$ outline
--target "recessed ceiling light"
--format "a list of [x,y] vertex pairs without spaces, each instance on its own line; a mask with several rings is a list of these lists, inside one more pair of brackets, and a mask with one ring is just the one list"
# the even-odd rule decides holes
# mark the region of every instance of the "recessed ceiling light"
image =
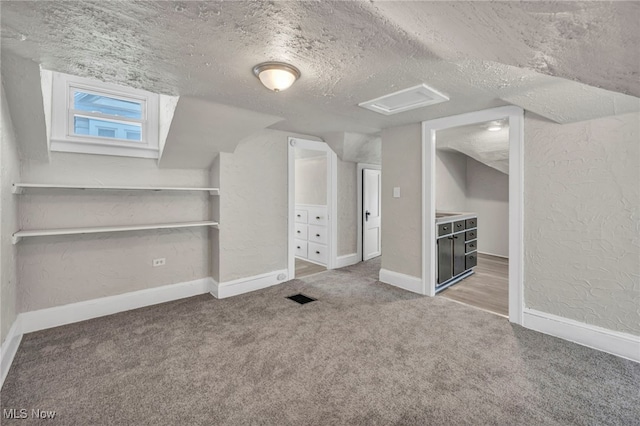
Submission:
[[262,83],[267,88],[275,92],[279,92],[287,89],[301,76],[300,71],[292,65],[280,62],[267,62],[256,65],[253,69],[254,74]]

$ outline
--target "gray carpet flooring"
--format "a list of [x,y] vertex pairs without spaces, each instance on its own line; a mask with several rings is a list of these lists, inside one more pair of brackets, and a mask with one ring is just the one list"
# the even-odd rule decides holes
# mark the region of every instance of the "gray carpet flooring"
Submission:
[[[26,335],[0,395],[2,408],[37,408],[56,411],[55,420],[46,424],[93,425],[109,424],[120,425],[168,424],[173,425],[482,425],[640,425],[640,364],[636,363],[512,325],[506,319],[442,298],[421,297],[376,281],[379,259],[339,270],[326,272],[252,293],[221,300],[204,295]],[[301,306],[284,297],[301,292],[317,299]],[[3,420],[2,424],[30,424],[30,420]]]

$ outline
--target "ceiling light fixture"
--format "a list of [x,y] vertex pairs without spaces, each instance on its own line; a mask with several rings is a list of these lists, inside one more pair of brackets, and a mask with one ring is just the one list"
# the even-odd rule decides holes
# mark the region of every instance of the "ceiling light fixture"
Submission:
[[502,129],[503,128],[497,125],[493,125],[487,128],[487,130],[493,132],[498,131]]
[[301,76],[300,71],[295,67],[286,63],[276,62],[266,62],[256,65],[253,69],[254,74],[262,83],[267,88],[275,92],[279,92],[287,89]]

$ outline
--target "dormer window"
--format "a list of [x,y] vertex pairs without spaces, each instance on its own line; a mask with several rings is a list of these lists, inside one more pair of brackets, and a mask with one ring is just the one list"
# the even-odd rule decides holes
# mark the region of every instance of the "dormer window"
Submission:
[[53,73],[51,151],[57,151],[122,156],[150,158],[158,158],[158,94],[59,73]]

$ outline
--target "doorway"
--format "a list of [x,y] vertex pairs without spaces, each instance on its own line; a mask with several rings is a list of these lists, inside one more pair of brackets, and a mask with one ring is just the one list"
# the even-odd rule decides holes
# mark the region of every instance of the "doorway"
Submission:
[[508,317],[509,195],[509,125],[507,119],[503,119],[446,128],[436,132],[436,175],[435,179],[437,236],[436,243],[436,295],[503,316]]
[[313,274],[335,268],[337,233],[336,219],[337,201],[337,156],[326,143],[296,138],[289,138],[288,149],[288,269],[289,279]]
[[357,230],[358,239],[357,244],[357,249],[358,259],[364,261],[378,257],[382,254],[381,239],[381,218],[382,214],[381,203],[381,166],[375,164],[357,163],[357,209],[358,213]]
[[[438,225],[444,225],[441,219],[448,213],[474,213],[472,212],[445,212],[438,210],[437,201],[438,192],[437,183],[437,134],[448,129],[473,125],[485,125],[501,123],[508,125],[508,184],[508,217],[504,220],[509,225],[506,238],[508,263],[501,266],[508,271],[507,283],[508,299],[508,317],[511,322],[522,324],[523,302],[523,162],[523,109],[515,107],[500,107],[487,110],[427,121],[423,123],[423,275],[424,294],[435,296],[439,289],[438,276],[438,237],[449,231],[454,236],[456,232],[438,229]],[[463,236],[465,251],[461,256],[471,256],[464,259],[466,265],[468,261],[482,263],[483,257],[488,267],[490,258],[484,258],[484,254],[465,253],[469,250],[474,250],[473,232],[477,232],[477,241],[489,235],[483,234],[482,223],[478,220],[474,228],[473,217],[452,217],[459,220],[451,224],[462,227],[459,231],[471,234]],[[497,253],[485,254],[489,256]]]

